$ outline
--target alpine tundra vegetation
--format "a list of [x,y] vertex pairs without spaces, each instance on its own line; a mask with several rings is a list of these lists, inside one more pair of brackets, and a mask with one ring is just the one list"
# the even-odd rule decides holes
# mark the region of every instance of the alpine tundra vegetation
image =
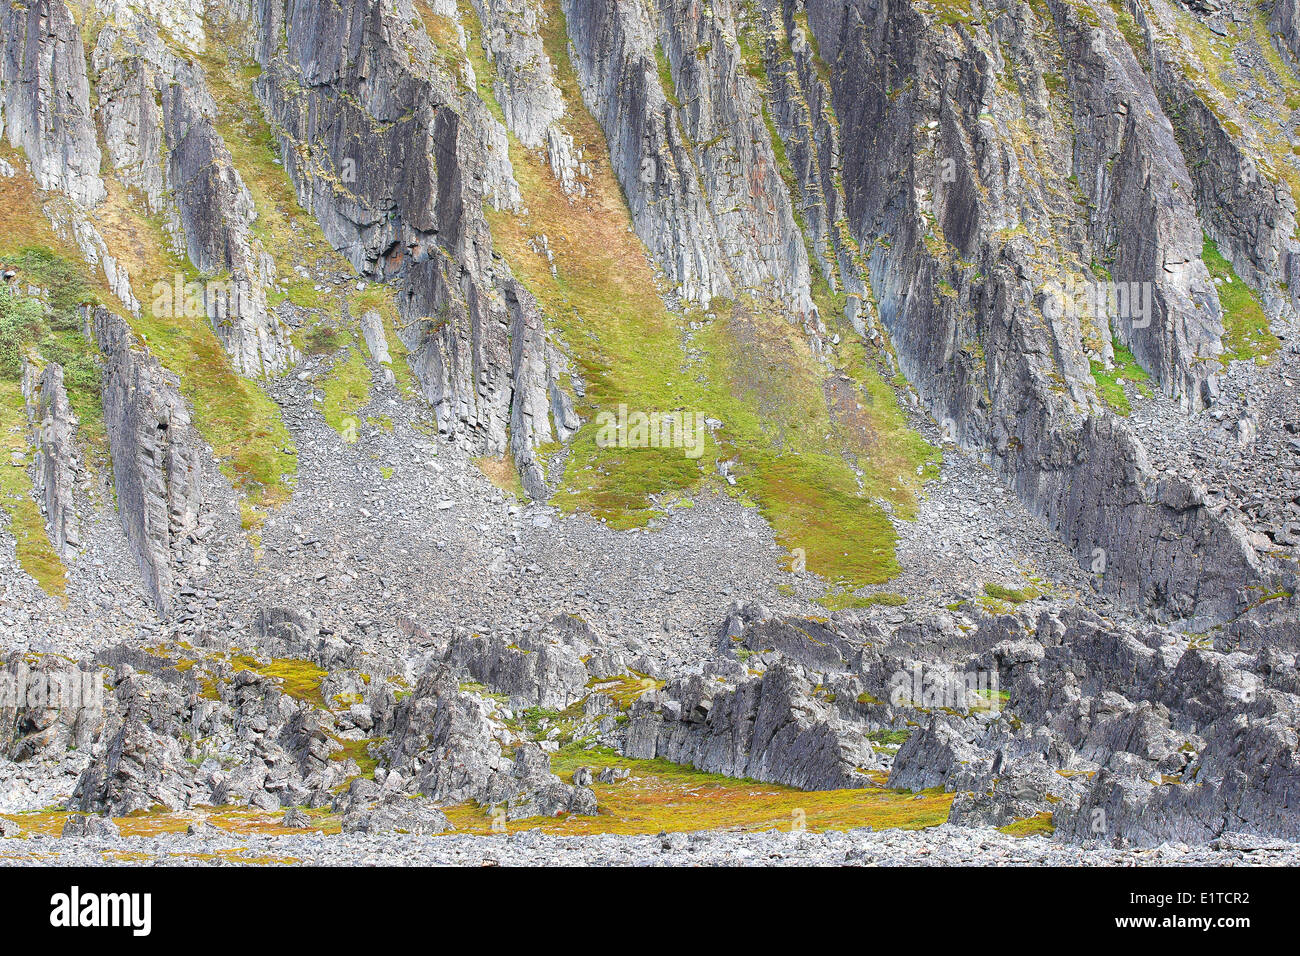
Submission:
[[1300,3],[1273,0],[0,0],[0,860],[48,863],[548,863],[969,863],[1300,862]]

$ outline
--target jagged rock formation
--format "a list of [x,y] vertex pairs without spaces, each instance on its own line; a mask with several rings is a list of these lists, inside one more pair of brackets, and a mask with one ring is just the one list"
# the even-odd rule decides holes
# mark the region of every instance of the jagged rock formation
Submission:
[[[812,264],[861,335],[886,348],[948,436],[979,452],[1067,542],[1104,592],[1151,612],[1203,626],[1241,613],[1247,588],[1274,585],[1281,568],[1231,516],[1206,506],[1198,475],[1162,473],[1139,437],[1098,400],[1090,363],[1114,361],[1113,341],[1127,347],[1168,396],[1193,413],[1218,396],[1223,315],[1198,249],[1204,227],[1279,320],[1295,314],[1295,205],[1286,182],[1230,117],[1239,114],[1194,83],[1194,53],[1174,35],[1179,22],[1165,0],[1119,7],[998,0],[959,29],[913,6],[770,2],[755,10],[672,2],[645,5],[561,3],[583,101],[601,125],[639,237],[688,302],[756,295],[804,321],[815,347],[824,333],[810,296]],[[528,0],[480,3],[473,11],[485,26],[473,37],[454,4],[429,8],[486,55],[504,127],[477,92],[468,63],[452,63],[420,28],[422,14],[408,0],[343,8],[310,0],[257,0],[212,17],[263,70],[255,85],[300,198],[360,274],[399,286],[400,336],[444,436],[463,434],[490,456],[511,452],[528,494],[541,499],[549,490],[537,447],[568,439],[581,424],[563,382],[571,366],[532,295],[494,255],[483,207],[520,208],[507,142],[542,150],[566,194],[583,196],[583,158],[570,133],[546,41],[559,12]],[[279,374],[296,359],[288,327],[266,301],[278,269],[252,231],[254,205],[219,131],[203,68],[159,29],[197,50],[209,41],[199,8],[98,2],[89,78],[80,34],[62,2],[7,7],[3,131],[26,152],[39,183],[91,208],[103,197],[96,118],[112,173],[166,223],[177,248],[222,288],[205,287],[202,304],[237,370],[255,376]],[[73,211],[62,222],[131,312],[140,310],[128,276],[90,220]],[[1102,282],[1126,291],[1111,307],[1079,306],[1078,290]],[[1273,27],[1286,37],[1287,6],[1275,5]]]
[[870,784],[863,771],[876,765],[869,743],[843,726],[830,707],[814,699],[812,685],[795,669],[781,665],[770,668],[761,677],[742,682],[732,690],[699,676],[672,682],[660,696],[642,698],[632,709],[625,747],[629,756],[648,759],[656,757],[726,775],[776,782],[811,790],[863,787]]
[[29,364],[24,369],[23,391],[29,417],[36,431],[36,448],[33,489],[41,501],[51,542],[61,554],[68,555],[78,550],[80,539],[74,495],[75,472],[77,461],[75,437],[75,419],[64,387],[62,366],[52,363],[39,372]]
[[174,584],[183,567],[202,556],[198,531],[204,503],[203,457],[211,456],[191,424],[190,412],[178,390],[176,377],[167,372],[149,353],[135,346],[133,336],[125,321],[103,308],[96,308],[93,319],[95,340],[104,356],[103,389],[104,416],[112,456],[118,513],[148,589],[162,614],[170,612]]
[[1288,651],[1244,652],[1198,648],[1168,630],[1117,628],[1086,612],[1074,611],[1058,618],[1046,614],[1020,636],[971,659],[970,667],[996,669],[1008,696],[1006,707],[994,721],[974,721],[938,712],[908,738],[895,756],[889,785],[918,789],[935,785],[959,793],[950,819],[970,825],[1001,825],[1039,815],[1051,817],[1059,839],[1150,846],[1165,841],[1204,842],[1230,831],[1295,839],[1293,799],[1297,739],[1290,725],[1298,700]]
[[[1295,314],[1300,298],[1293,281],[1300,276],[1300,245],[1296,238],[1296,204],[1289,187],[1273,176],[1262,156],[1239,138],[1242,129],[1197,91],[1188,77],[1187,59],[1180,50],[1154,41],[1154,25],[1167,35],[1178,32],[1167,3],[1153,4],[1155,24],[1150,23],[1145,9],[1134,5],[1134,16],[1143,29],[1144,47],[1150,51],[1151,76],[1164,113],[1172,120],[1174,133],[1194,185],[1196,205],[1205,231],[1232,262],[1237,272],[1259,291],[1265,309],[1270,315]],[[1275,6],[1274,17],[1287,6],[1282,1]]]
[[494,68],[493,86],[508,127],[527,148],[540,147],[564,113],[563,99],[554,82],[552,66],[538,31],[540,17],[537,6],[527,0],[480,0],[475,6],[481,23],[486,25],[483,37],[469,39],[483,44]]
[[483,700],[458,690],[454,670],[439,666],[425,673],[409,699],[401,702],[393,712],[390,741],[384,746],[384,758],[389,768],[386,783],[406,782],[408,787],[440,803],[460,803],[470,799],[484,806],[504,805],[508,820],[534,816],[553,816],[558,812],[595,813],[595,798],[589,789],[562,784],[549,770],[549,758],[534,744],[523,744],[508,757],[501,746],[510,737],[504,725],[492,717]]
[[20,762],[43,756],[53,756],[72,749],[88,749],[101,732],[104,713],[98,693],[103,684],[96,670],[69,667],[68,662],[47,656],[32,660],[17,651],[7,655],[0,675],[0,754],[9,759]]
[[[267,289],[276,281],[276,264],[249,230],[257,214],[251,197],[215,124],[216,111],[203,70],[194,62],[180,58],[166,46],[153,24],[140,15],[123,14],[121,25],[107,24],[99,33],[92,60],[97,90],[100,94],[99,119],[111,162],[123,184],[142,193],[150,213],[166,213],[175,246],[210,280],[202,284],[200,305],[239,372],[252,377],[282,373],[296,358],[287,327],[267,304]],[[182,284],[161,275],[151,294],[153,311],[162,319],[173,318],[189,304],[171,288]]]
[[[503,131],[477,97],[461,95],[447,76],[433,67],[433,51],[426,36],[401,28],[416,16],[407,2],[397,4],[397,14],[377,4],[343,8],[310,0],[268,1],[255,6],[260,38],[255,51],[265,71],[256,84],[258,95],[281,135],[287,169],[305,206],[318,217],[327,237],[362,274],[401,286],[402,335],[424,395],[436,412],[440,431],[451,436],[468,429],[491,455],[512,451],[526,489],[536,497],[545,493],[544,477],[532,449],[552,439],[546,371],[558,356],[544,346],[543,322],[531,295],[493,260],[482,204],[512,207],[518,200]],[[283,29],[287,46],[278,50],[272,40]],[[349,57],[356,48],[366,63],[358,69]]]
[[101,156],[90,111],[86,60],[81,36],[66,5],[60,0],[36,0],[24,5],[8,3],[0,11],[0,34],[3,38],[3,55],[0,59],[0,131],[12,145],[23,149],[31,164],[33,175],[41,188],[62,191],[82,207],[92,205],[105,197],[105,188],[99,174]]
[[249,227],[256,215],[253,201],[211,120],[216,109],[206,92],[200,69],[184,63],[162,89],[162,112],[168,147],[168,179],[177,205],[188,257],[200,271],[211,275],[229,274],[229,281],[220,289],[206,288],[204,309],[238,370],[252,377],[281,372],[294,360],[287,329],[267,307],[265,290],[275,278],[275,263],[250,236]]
[[[578,0],[564,4],[584,99],[606,132],[614,170],[628,197],[634,225],[649,250],[689,300],[706,306],[715,298],[734,298],[744,290],[760,290],[780,301],[799,319],[816,315],[810,298],[807,253],[791,212],[756,89],[741,62],[730,4],[715,4],[706,16],[698,3],[611,4]],[[660,60],[668,66],[661,81]]]
[[579,632],[568,626],[568,619],[561,618],[514,644],[501,638],[472,635],[456,635],[448,642],[443,659],[494,691],[507,694],[521,705],[561,710],[585,696],[590,680],[616,677],[626,670],[621,660],[600,651],[599,640],[586,626]]

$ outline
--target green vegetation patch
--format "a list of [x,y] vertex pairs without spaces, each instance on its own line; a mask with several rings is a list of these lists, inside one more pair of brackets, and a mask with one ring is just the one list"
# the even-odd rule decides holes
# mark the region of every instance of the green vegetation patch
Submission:
[[984,586],[983,591],[989,598],[1011,604],[1020,604],[1038,598],[1042,594],[1037,588],[1029,587],[1018,589],[1009,588],[989,581]]
[[907,597],[891,592],[880,592],[864,595],[859,595],[845,591],[834,591],[815,600],[832,611],[847,609],[855,609],[879,606],[899,607],[907,604]]
[[[66,591],[66,569],[48,537],[39,505],[32,497],[32,485],[28,469],[32,462],[32,453],[27,440],[27,423],[20,384],[7,378],[0,378],[0,506],[9,514],[9,530],[14,538],[19,566],[36,581],[48,595],[64,595]],[[0,312],[4,307],[4,300],[0,297]]]
[[328,709],[321,687],[329,673],[312,662],[300,659],[280,658],[265,660],[249,655],[236,655],[230,660],[235,671],[252,671],[264,677],[278,679],[283,693],[292,698],[306,702],[322,710]]
[[1051,836],[1055,831],[1052,812],[1044,812],[1036,815],[998,828],[1000,832],[1016,837]]
[[1216,243],[1207,236],[1204,241],[1202,259],[1212,278],[1218,280],[1216,287],[1223,314],[1224,333],[1223,344],[1223,360],[1252,360],[1260,364],[1266,363],[1280,348],[1280,341],[1270,328],[1268,320],[1255,292],[1237,276],[1231,264],[1220,252]]
[[1132,351],[1114,338],[1112,344],[1114,355],[1113,368],[1107,369],[1101,361],[1090,360],[1091,372],[1097,387],[1098,395],[1108,407],[1124,417],[1131,413],[1131,405],[1122,385],[1125,381],[1132,383],[1142,397],[1151,397],[1150,376],[1138,363]]
[[[552,758],[552,769],[565,781],[581,766],[597,772],[605,767],[624,767],[632,772],[627,781],[593,785],[600,810],[596,816],[566,816],[513,821],[506,825],[510,831],[539,828],[545,832],[570,835],[609,833],[630,835],[705,830],[756,831],[799,828],[819,832],[868,826],[878,829],[922,829],[946,822],[954,795],[932,789],[916,794],[875,788],[807,792],[776,784],[725,777],[661,760],[629,760],[601,747],[586,751],[577,746],[564,748]],[[456,832],[491,833],[491,825],[482,808],[470,803],[446,810]]]
[[682,106],[675,94],[675,83],[672,75],[670,63],[661,43],[656,43],[655,52],[657,69],[662,90],[670,103],[675,107]]
[[346,351],[338,357],[319,385],[323,396],[321,410],[326,422],[349,444],[358,441],[361,422],[361,410],[370,402],[371,373],[361,353],[363,346],[351,333],[343,332],[341,340]]

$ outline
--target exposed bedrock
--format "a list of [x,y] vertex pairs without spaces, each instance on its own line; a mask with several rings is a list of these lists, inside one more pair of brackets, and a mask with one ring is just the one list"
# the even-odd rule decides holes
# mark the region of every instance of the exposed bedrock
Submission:
[[28,4],[5,3],[0,12],[0,134],[25,152],[37,183],[42,189],[62,191],[82,207],[97,203],[107,194],[99,173],[101,157],[90,107],[85,52],[81,35],[63,0],[35,0]]
[[1268,22],[1269,34],[1280,37],[1282,49],[1289,52],[1293,57],[1300,59],[1300,0],[1274,0]]
[[[793,9],[770,2],[761,17],[756,17],[756,27],[763,31],[763,59],[769,90],[765,105],[784,148],[797,188],[790,199],[813,251],[814,267],[819,269],[833,292],[844,291],[846,315],[857,331],[865,334],[874,323],[872,299],[866,276],[866,264],[847,220],[847,206],[840,182],[843,163],[841,138],[831,104],[831,88],[808,31],[794,17]],[[780,42],[784,34],[789,43]]]
[[553,79],[553,69],[539,32],[540,22],[545,15],[534,0],[476,0],[474,7],[484,28],[483,37],[470,37],[469,42],[482,42],[494,68],[493,89],[504,114],[506,124],[524,146],[534,148],[542,146],[553,123],[561,119],[565,110],[561,94]]
[[[1176,54],[1148,41],[1151,63],[1151,77],[1165,114],[1169,118],[1193,182],[1196,202],[1204,228],[1239,275],[1260,292],[1262,303],[1269,316],[1294,316],[1300,304],[1300,244],[1296,239],[1296,203],[1285,180],[1271,174],[1242,142],[1233,137],[1228,124],[1194,88]],[[1138,3],[1132,10],[1137,21],[1147,30],[1147,12]]]
[[774,782],[811,790],[867,787],[871,781],[858,769],[876,766],[870,745],[859,735],[844,733],[834,709],[813,696],[813,686],[796,666],[776,665],[760,676],[729,688],[701,675],[674,681],[662,692],[642,698],[632,708],[625,747],[628,756],[648,759],[656,757],[693,766],[709,772]]
[[[482,204],[514,208],[520,195],[510,165],[505,131],[478,98],[459,90],[458,81],[441,72],[426,36],[408,30],[415,11],[404,1],[394,11],[378,1],[342,6],[311,0],[262,0],[255,9],[265,39],[257,53],[265,69],[255,89],[281,136],[286,167],[303,203],[320,221],[327,237],[364,275],[398,285],[403,326],[399,331],[426,399],[434,406],[441,432],[469,435],[493,455],[512,450],[529,494],[542,495],[545,483],[531,449],[553,438],[547,384],[558,376],[559,351],[548,347],[541,314],[531,296],[494,257]],[[283,35],[283,48],[271,40]]]
[[[12,651],[0,667],[0,684],[7,688],[39,688],[39,693],[23,695],[11,693],[0,701],[0,756],[17,762],[54,756],[63,751],[88,749],[101,732],[104,714],[97,695],[99,674],[95,670],[70,666],[66,660],[50,655],[35,658],[18,651]],[[67,699],[72,699],[85,706],[58,706]]]
[[[761,290],[797,318],[806,320],[815,316],[809,290],[808,256],[775,159],[758,89],[741,62],[731,4],[725,1],[708,7],[693,0],[666,0],[655,5],[611,3],[604,0],[566,0],[564,6],[584,100],[606,133],[613,169],[627,196],[637,233],[686,299],[706,306],[713,297],[735,298],[744,291]],[[668,66],[661,81],[659,59]]]
[[594,814],[597,799],[589,788],[563,784],[550,770],[549,757],[533,743],[520,744],[510,756],[503,752],[503,743],[510,738],[506,727],[491,716],[483,699],[458,690],[454,671],[438,664],[423,676],[410,698],[400,703],[394,714],[390,740],[382,750],[390,775],[396,774],[418,792],[440,803],[457,803],[472,800],[484,806],[502,805],[509,820],[540,815],[552,816],[559,812]]
[[135,346],[133,334],[124,320],[101,307],[94,310],[93,324],[95,340],[104,357],[103,378],[104,419],[111,452],[118,513],[128,541],[134,553],[148,592],[164,617],[172,608],[174,584],[185,567],[203,556],[199,530],[205,498],[203,460],[211,454],[191,423],[189,408],[179,392],[177,379],[143,348]]
[[1060,1],[1050,4],[1066,66],[1074,132],[1073,173],[1089,202],[1087,227],[1095,261],[1104,261],[1113,282],[1140,290],[1123,308],[1117,298],[1115,310],[1102,334],[1117,336],[1170,395],[1181,398],[1189,409],[1199,409],[1213,391],[1206,381],[1216,368],[1223,328],[1217,296],[1201,257],[1202,235],[1189,174],[1169,121],[1161,111],[1155,92],[1120,31],[1106,19],[1091,24],[1077,6]]
[[29,364],[24,367],[23,388],[29,419],[34,427],[36,440],[33,488],[41,504],[51,542],[59,553],[67,558],[79,548],[80,540],[74,496],[75,472],[79,465],[75,434],[76,422],[64,385],[63,367],[56,363],[51,363],[39,371]]
[[[296,359],[289,329],[267,305],[267,289],[276,278],[275,263],[250,231],[256,216],[254,203],[215,124],[217,112],[202,68],[172,53],[152,24],[135,14],[122,13],[123,22],[102,27],[91,58],[99,96],[98,115],[110,163],[122,184],[141,193],[149,212],[163,214],[177,252],[186,255],[199,272],[216,280],[202,283],[201,306],[237,370],[250,378],[280,373]],[[184,308],[187,303],[176,301],[174,275],[143,276],[153,287],[146,290],[158,319],[168,319],[168,310]]]
[[[1201,843],[1235,832],[1282,839],[1296,839],[1297,735],[1294,654],[1270,649],[1259,653],[1191,646],[1185,637],[1159,627],[1118,626],[1078,609],[1019,622],[1004,618],[1010,637],[971,657],[964,666],[973,672],[996,671],[1005,701],[1001,712],[980,720],[953,708],[930,709],[894,756],[889,784],[910,789],[941,787],[957,794],[950,818],[955,824],[1003,826],[1037,817],[1053,826],[1058,840],[1148,846],[1170,841]],[[942,663],[923,663],[921,669],[943,668]]]
[[163,115],[158,95],[159,75],[171,73],[174,57],[147,23],[139,23],[135,34],[125,33],[118,24],[108,23],[100,29],[91,57],[91,69],[98,99],[97,117],[105,146],[107,165],[122,184],[140,196],[150,215],[171,212],[170,228],[176,232],[175,208],[168,198],[164,144]]
[[[1037,15],[1019,2],[991,8],[982,28],[933,29],[910,4],[886,3],[871,9],[857,0],[848,4],[810,3],[806,12],[829,75],[843,142],[843,177],[850,224],[869,261],[872,288],[902,369],[933,413],[962,444],[979,449],[1031,507],[1055,527],[1104,590],[1153,613],[1208,622],[1228,619],[1244,606],[1243,588],[1265,572],[1238,528],[1207,511],[1197,486],[1172,478],[1157,479],[1137,438],[1092,395],[1089,358],[1106,359],[1112,334],[1127,342],[1164,388],[1194,410],[1214,391],[1211,379],[1220,328],[1217,301],[1199,259],[1196,223],[1187,171],[1148,83],[1112,27],[1093,28],[1060,11],[1060,46],[1099,59],[1090,74],[1072,83],[1069,103],[1054,105],[1042,76],[1064,66],[1062,53],[1031,28]],[[1125,318],[1060,307],[1060,289],[1081,288],[1093,258],[1113,260],[1115,281],[1152,283],[1150,326],[1134,330]],[[1063,133],[1052,112],[1064,104],[1077,118],[1074,136]],[[1083,220],[1070,173],[1075,174],[1096,209]]]

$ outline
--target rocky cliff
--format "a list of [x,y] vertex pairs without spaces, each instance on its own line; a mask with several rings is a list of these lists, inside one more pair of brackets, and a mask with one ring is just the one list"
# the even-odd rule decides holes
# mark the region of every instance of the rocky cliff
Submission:
[[143,575],[145,586],[164,615],[171,611],[175,579],[187,564],[197,562],[202,553],[197,533],[204,502],[203,442],[191,424],[190,411],[177,389],[177,381],[148,352],[136,346],[130,329],[122,319],[100,307],[93,316],[95,340],[104,357],[103,408],[111,452],[118,513]]
[[[292,831],[327,816],[350,834],[505,826],[538,818],[577,829],[623,799],[622,827],[674,787],[710,787],[752,809],[757,784],[842,793],[854,826],[882,819],[992,827],[1054,826],[1060,840],[1128,845],[1214,841],[1233,831],[1294,841],[1296,592],[1300,585],[1299,86],[1296,4],[1157,0],[354,0],[29,0],[0,0],[0,507],[0,587],[15,651],[63,653],[113,680],[103,720],[59,715],[49,734],[28,734],[29,712],[0,713],[0,743],[29,791],[94,815],[221,805],[280,815]],[[972,673],[998,682],[954,706],[943,695]],[[937,674],[937,699],[895,677]],[[80,781],[67,790],[32,761]]]

